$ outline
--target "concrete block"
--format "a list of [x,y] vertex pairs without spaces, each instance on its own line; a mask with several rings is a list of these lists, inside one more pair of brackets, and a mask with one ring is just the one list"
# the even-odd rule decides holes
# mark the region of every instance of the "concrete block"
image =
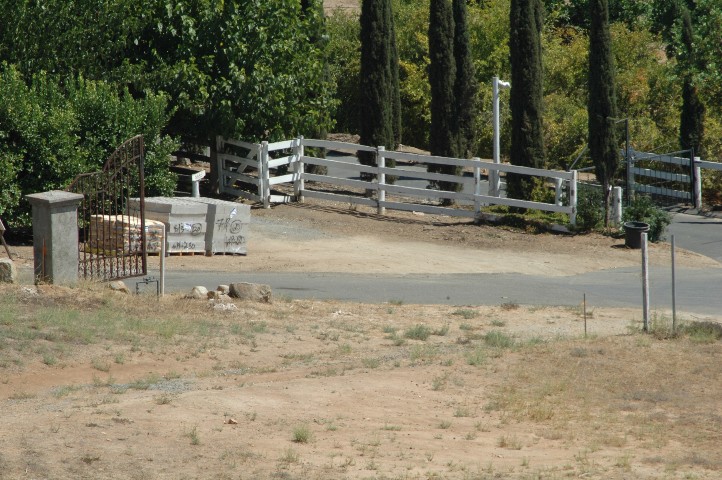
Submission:
[[250,229],[249,225],[251,220],[251,209],[249,205],[204,197],[198,197],[191,200],[206,204],[208,209],[207,217],[206,244],[208,254],[221,253],[247,254],[247,242]]

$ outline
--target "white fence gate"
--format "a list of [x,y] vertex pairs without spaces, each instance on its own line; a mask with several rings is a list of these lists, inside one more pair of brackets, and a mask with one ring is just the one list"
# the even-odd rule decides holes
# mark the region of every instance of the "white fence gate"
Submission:
[[[627,167],[627,187],[630,192],[648,194],[658,198],[666,198],[678,203],[682,202],[692,204],[698,209],[702,204],[702,169],[722,170],[722,163],[703,161],[698,157],[692,157],[689,150],[664,154],[641,152],[631,150]],[[686,153],[690,156],[680,156]]]
[[[573,226],[576,221],[577,187],[577,171],[555,171],[495,163],[478,159],[461,159],[388,151],[381,147],[372,147],[343,142],[298,138],[281,142],[254,144],[219,137],[217,141],[219,182],[219,191],[263,203],[265,207],[277,202],[300,201],[305,197],[344,202],[354,205],[365,205],[376,207],[379,213],[392,209],[477,218],[483,205],[496,205],[534,209],[567,214]],[[557,190],[555,203],[534,202],[501,197],[498,192],[481,192],[482,170],[491,176],[503,172],[552,179]],[[429,164],[458,166],[472,171],[473,193],[454,192],[398,185],[387,181],[387,176],[426,181],[464,183],[466,179],[453,175],[426,172],[415,166]],[[376,156],[376,167],[305,155],[305,147],[326,149],[354,154],[359,151],[373,152]],[[336,193],[306,188],[306,181],[316,182],[359,189],[366,194]],[[305,164],[329,167],[336,171],[345,170],[355,175],[345,177],[305,173]],[[427,199],[446,199],[473,205],[473,209],[447,207],[429,204]],[[280,184],[293,184],[293,195],[271,195],[271,187]],[[374,181],[357,179],[362,171],[376,177]],[[402,162],[392,169],[385,166],[387,158]],[[566,204],[562,204],[562,189],[567,192]]]

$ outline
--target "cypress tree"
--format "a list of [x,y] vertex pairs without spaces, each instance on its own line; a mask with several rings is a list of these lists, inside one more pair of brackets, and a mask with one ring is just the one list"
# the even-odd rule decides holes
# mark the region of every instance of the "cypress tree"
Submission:
[[679,61],[682,69],[683,83],[682,96],[683,102],[680,121],[680,144],[682,149],[693,149],[696,155],[700,154],[704,131],[704,123],[705,105],[700,101],[694,79],[694,73],[696,65],[696,61],[692,23],[690,13],[687,8],[682,8],[682,43],[686,55]]
[[391,61],[392,81],[391,85],[392,91],[392,126],[394,133],[394,139],[395,145],[401,144],[402,138],[402,114],[399,73],[399,60],[398,51],[395,39],[396,39],[395,26],[393,19],[393,13],[391,9],[391,4],[389,1],[389,16],[391,23],[391,39],[390,43],[391,51]]
[[[510,102],[512,122],[510,162],[515,165],[543,168],[545,162],[542,123],[542,98],[543,94],[541,48],[541,39],[543,6],[541,0],[512,0],[510,11],[510,38],[509,42],[511,61],[511,87]],[[529,200],[534,186],[532,177],[510,174],[507,177],[507,197]]]
[[[430,108],[431,112],[430,133],[430,154],[436,156],[459,157],[458,140],[455,114],[455,100],[456,62],[454,56],[454,21],[452,7],[450,0],[431,0],[428,38],[430,62],[428,74],[431,94]],[[454,175],[459,173],[457,167],[429,164],[428,171]],[[442,190],[455,191],[460,185],[454,182],[433,182]],[[445,199],[444,204],[452,203]]]
[[456,128],[458,139],[458,153],[465,158],[472,157],[475,149],[474,122],[477,112],[477,100],[478,84],[476,80],[474,66],[469,45],[469,38],[466,0],[453,0],[454,34],[454,54],[456,65],[455,96],[455,103],[457,111],[456,118],[457,123]]
[[[360,22],[361,30],[360,103],[360,144],[372,146],[384,146],[388,149],[395,149],[397,137],[394,126],[395,112],[395,99],[398,89],[398,64],[392,65],[397,60],[392,12],[390,0],[362,0]],[[359,161],[365,165],[375,165],[375,160],[373,154],[366,152],[358,152]],[[373,174],[362,173],[361,178],[368,180],[373,178]],[[393,161],[389,161],[386,166],[394,166]]]
[[588,139],[590,156],[594,165],[597,178],[602,184],[604,193],[605,213],[605,226],[609,221],[609,208],[610,190],[618,165],[618,147],[615,132],[615,118],[617,114],[615,86],[615,75],[609,27],[608,0],[590,0],[590,28],[589,35],[590,41],[588,79],[589,94],[588,107]]

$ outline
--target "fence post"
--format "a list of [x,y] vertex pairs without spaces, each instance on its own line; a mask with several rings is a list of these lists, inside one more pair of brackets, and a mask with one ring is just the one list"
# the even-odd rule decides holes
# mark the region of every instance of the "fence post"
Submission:
[[[474,202],[475,214],[478,216],[480,213],[481,203],[479,197],[481,194],[481,170],[480,166],[476,165],[473,172],[474,174]],[[480,157],[475,157],[471,159],[476,162],[480,162]]]
[[702,206],[702,186],[701,169],[697,164],[701,161],[700,157],[695,156],[691,166],[692,168],[691,170],[694,176],[694,207],[699,210]]
[[[224,143],[221,135],[216,136],[215,153],[215,162],[211,158],[211,165],[215,164],[216,174],[215,178],[212,171],[211,174],[211,190],[220,194],[225,193],[225,177],[223,171],[223,162],[221,155],[223,152],[223,147]],[[213,149],[210,154],[213,155],[214,151]]]
[[83,200],[84,195],[62,191],[49,191],[25,196],[32,207],[33,248],[36,283],[42,282],[73,285],[77,283],[79,262],[78,253],[79,236],[78,231],[78,207]]
[[617,186],[613,188],[612,192],[611,203],[611,221],[613,225],[617,225],[621,224],[622,216],[622,188]]
[[577,193],[578,171],[573,169],[572,174],[572,179],[569,180],[569,204],[572,208],[572,212],[570,215],[570,223],[572,226],[576,226],[577,204]]
[[563,182],[564,181],[560,178],[556,178],[554,179],[555,189],[555,204],[558,206],[562,206]]
[[295,149],[297,158],[294,168],[295,177],[294,182],[294,192],[297,202],[302,203],[304,202],[303,193],[305,187],[304,176],[305,167],[304,169],[303,157],[305,154],[304,143],[303,145],[304,137],[299,135],[298,140],[298,144]]
[[385,214],[385,208],[382,203],[385,202],[385,173],[382,171],[385,167],[385,157],[384,155],[385,147],[380,145],[377,149],[377,166],[378,170],[377,179],[377,187],[378,191],[377,200],[377,212],[380,216]]
[[263,141],[260,147],[259,164],[260,175],[259,182],[259,189],[264,208],[270,208],[270,173],[268,165],[268,158],[269,154],[267,141]]

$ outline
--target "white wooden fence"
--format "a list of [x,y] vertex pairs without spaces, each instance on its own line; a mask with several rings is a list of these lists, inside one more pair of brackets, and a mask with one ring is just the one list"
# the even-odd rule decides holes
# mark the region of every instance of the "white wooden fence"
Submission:
[[[632,191],[668,197],[679,200],[693,202],[696,208],[700,208],[702,204],[702,169],[722,170],[722,163],[703,161],[698,157],[694,157],[694,161],[688,157],[679,157],[672,154],[661,154],[632,151],[628,168],[628,188]],[[651,160],[655,162],[682,167],[689,173],[679,173],[636,167],[634,161]],[[690,185],[690,190],[682,190],[646,183],[638,183],[637,177],[655,180],[673,185],[678,184]]]
[[[217,141],[218,155],[219,191],[263,203],[265,207],[277,202],[300,201],[307,197],[375,207],[381,215],[387,209],[421,212],[454,216],[475,217],[479,215],[481,207],[487,205],[502,205],[568,214],[572,226],[576,221],[577,185],[577,171],[555,171],[495,163],[478,159],[462,159],[421,155],[403,152],[387,151],[382,147],[372,147],[342,142],[299,138],[280,142],[253,144],[219,137]],[[543,203],[501,197],[488,191],[482,195],[481,188],[482,169],[490,174],[504,172],[552,179],[557,189],[556,203]],[[436,182],[465,182],[462,177],[413,169],[408,165],[450,165],[469,168],[473,171],[473,193],[453,192],[397,185],[387,182],[387,175]],[[376,167],[330,159],[305,156],[305,147],[326,149],[354,154],[359,151],[373,152],[376,157]],[[360,189],[365,192],[374,191],[375,197],[306,189],[305,181],[317,182]],[[352,178],[306,173],[305,165],[315,165],[348,170],[357,175]],[[445,199],[473,204],[473,210],[427,204],[427,199]],[[284,183],[293,184],[294,195],[271,195],[271,187]],[[376,176],[375,182],[354,178],[363,172]],[[289,174],[271,175],[272,171],[287,164]],[[229,147],[242,150],[246,155],[225,153]],[[386,159],[399,161],[394,169],[386,167]],[[562,204],[562,188],[568,193],[566,205]]]

